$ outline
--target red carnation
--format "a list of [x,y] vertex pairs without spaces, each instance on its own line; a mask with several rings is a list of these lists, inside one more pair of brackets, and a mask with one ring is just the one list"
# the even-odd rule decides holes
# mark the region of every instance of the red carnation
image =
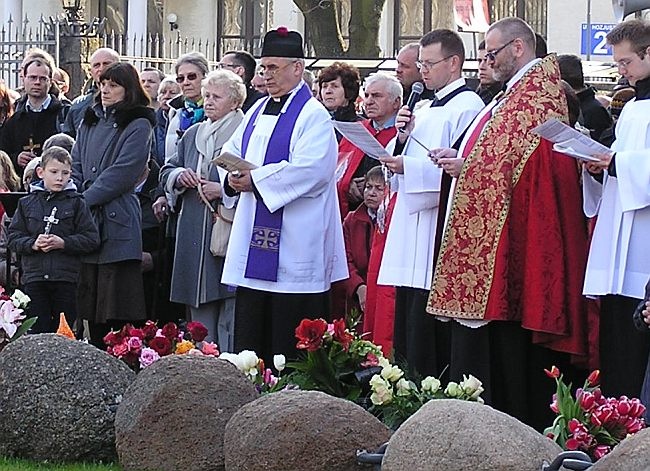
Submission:
[[145,324],[142,330],[143,334],[143,340],[149,341],[149,340],[153,339],[156,335],[158,328],[154,322],[149,320]]
[[166,337],[156,337],[149,342],[149,347],[156,351],[161,357],[168,355],[172,353],[172,345],[171,340]]
[[116,345],[122,342],[125,338],[121,331],[110,331],[103,339],[104,343],[108,346],[111,347]]
[[126,332],[128,337],[136,337],[142,340],[144,336],[142,329],[136,328],[134,328],[131,324],[127,324],[126,328]]
[[196,321],[192,321],[187,324],[187,330],[191,335],[193,341],[197,342],[201,342],[207,337],[208,333],[208,329],[200,322]]
[[344,319],[338,319],[333,322],[334,326],[334,331],[333,336],[334,340],[342,344],[345,351],[348,351],[350,345],[354,339],[353,335],[348,331],[347,332],[345,321]]
[[305,349],[308,351],[316,351],[321,347],[323,340],[323,336],[327,330],[327,322],[322,319],[310,320],[312,319],[303,319],[295,331],[295,334],[298,341],[296,348],[301,349]]
[[177,339],[179,334],[179,330],[175,323],[171,322],[169,322],[162,327],[162,335],[168,339],[171,340],[175,340]]

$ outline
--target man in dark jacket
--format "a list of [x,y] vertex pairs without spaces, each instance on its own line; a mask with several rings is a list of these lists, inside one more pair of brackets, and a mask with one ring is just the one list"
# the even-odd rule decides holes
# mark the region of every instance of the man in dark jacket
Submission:
[[224,55],[218,67],[232,71],[241,77],[246,87],[247,93],[242,109],[245,112],[260,98],[265,95],[258,91],[250,84],[254,76],[256,67],[256,62],[253,56],[249,53],[245,51],[227,51]]
[[64,125],[62,131],[74,138],[76,138],[77,131],[86,111],[93,103],[94,96],[98,89],[100,76],[107,67],[112,64],[119,61],[119,54],[111,48],[98,48],[92,55],[90,59],[91,74],[93,82],[90,88],[86,94],[76,98],[73,102]]
[[579,123],[589,130],[593,140],[600,140],[602,133],[612,125],[611,116],[596,98],[594,89],[585,85],[581,59],[574,55],[565,54],[557,56],[560,68],[561,78],[567,82],[575,91],[580,102],[581,116],[579,119]]
[[56,96],[47,93],[51,85],[53,71],[47,62],[38,57],[26,62],[23,68],[23,78],[25,94],[16,105],[17,112],[6,121],[0,141],[0,149],[4,150],[10,157],[18,174],[22,175],[24,167],[34,158],[40,155],[43,143],[50,136],[60,131],[68,109]]
[[16,253],[22,255],[23,282],[26,293],[31,297],[30,312],[39,318],[32,328],[33,332],[54,332],[57,326],[59,313],[63,312],[71,326],[76,318],[76,294],[77,280],[81,265],[80,255],[94,251],[99,247],[100,241],[98,230],[81,195],[77,193],[75,185],[70,181],[72,162],[70,155],[65,149],[54,146],[43,152],[41,166],[36,170],[42,181],[32,187],[32,193],[20,200],[9,230],[8,245]]

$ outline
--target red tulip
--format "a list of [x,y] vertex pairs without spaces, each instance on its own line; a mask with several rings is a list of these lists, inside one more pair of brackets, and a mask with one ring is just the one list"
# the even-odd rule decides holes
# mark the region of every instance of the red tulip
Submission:
[[546,369],[544,369],[544,371],[549,378],[551,378],[555,379],[559,378],[561,374],[559,369],[554,365],[553,364],[550,371]]
[[596,386],[599,384],[600,380],[600,370],[596,369],[598,370],[595,370],[588,376],[587,381],[590,386]]

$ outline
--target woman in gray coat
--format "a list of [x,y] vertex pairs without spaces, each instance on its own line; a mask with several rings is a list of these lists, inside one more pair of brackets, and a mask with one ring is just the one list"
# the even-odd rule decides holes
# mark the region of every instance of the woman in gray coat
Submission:
[[148,108],[149,99],[141,85],[136,69],[128,63],[116,63],[108,67],[100,76],[100,91],[93,105],[85,112],[72,153],[74,182],[83,194],[100,230],[101,244],[99,251],[83,258],[78,289],[78,308],[81,318],[89,320],[91,342],[100,348],[104,348],[103,337],[111,329],[119,328],[126,323],[145,319],[145,310],[141,266],[142,255],[140,206],[134,190],[148,160],[155,115],[152,109]]
[[189,128],[178,143],[176,153],[161,170],[161,180],[167,193],[182,199],[176,234],[176,243],[171,286],[171,301],[188,305],[193,320],[202,322],[209,330],[208,340],[217,340],[222,351],[231,351],[234,313],[234,292],[220,283],[224,259],[211,253],[210,248],[211,234],[217,205],[221,203],[231,209],[236,201],[222,194],[221,183],[227,174],[211,162],[214,156],[219,155],[222,146],[234,132],[244,117],[240,108],[246,97],[246,89],[240,77],[228,70],[218,70],[208,74],[202,83],[204,110],[207,120]]

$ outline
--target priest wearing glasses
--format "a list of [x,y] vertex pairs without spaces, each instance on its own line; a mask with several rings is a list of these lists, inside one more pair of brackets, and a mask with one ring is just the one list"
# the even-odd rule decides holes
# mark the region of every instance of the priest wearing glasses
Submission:
[[277,353],[296,357],[295,329],[303,318],[327,317],[329,310],[329,290],[331,282],[348,278],[347,266],[334,177],[337,158],[337,143],[329,113],[314,97],[302,79],[304,68],[304,56],[301,34],[281,27],[266,34],[261,55],[261,68],[269,96],[257,102],[247,113],[243,122],[223,149],[244,159],[258,167],[253,170],[229,174],[225,188],[226,194],[240,194],[225,262],[222,283],[237,286],[235,316],[235,351],[254,350],[267,362]]

